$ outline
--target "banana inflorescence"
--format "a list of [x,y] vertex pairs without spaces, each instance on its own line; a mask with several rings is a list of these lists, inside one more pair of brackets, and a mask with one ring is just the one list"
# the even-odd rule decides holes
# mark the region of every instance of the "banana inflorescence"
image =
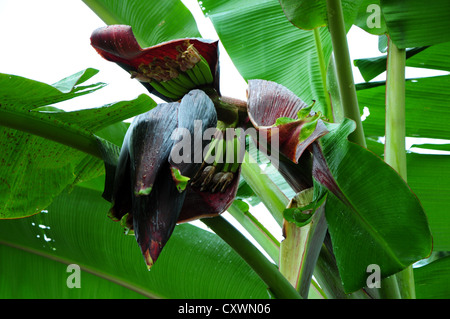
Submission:
[[149,83],[153,88],[166,97],[176,100],[181,98],[192,89],[201,87],[213,83],[213,74],[207,61],[199,53],[192,44],[187,43],[185,49],[179,48],[179,54],[175,60],[167,57],[163,59],[154,59],[154,61],[148,64],[141,64],[136,71],[131,71],[131,77],[143,82]]
[[192,180],[192,186],[200,188],[200,191],[208,191],[213,193],[221,191],[220,192],[224,193],[233,180],[242,161],[243,150],[241,150],[242,143],[239,136],[231,136],[225,137],[221,136],[212,140],[201,167]]

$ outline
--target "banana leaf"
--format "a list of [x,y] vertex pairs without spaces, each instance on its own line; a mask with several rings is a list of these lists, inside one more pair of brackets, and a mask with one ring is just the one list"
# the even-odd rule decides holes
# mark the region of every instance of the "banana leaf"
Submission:
[[[134,236],[124,235],[121,223],[111,221],[106,215],[110,207],[109,203],[101,197],[101,192],[78,186],[70,191],[66,190],[42,213],[24,219],[4,220],[0,222],[0,298],[28,298],[32,297],[49,298],[133,298],[137,297],[158,298],[226,298],[269,298],[266,286],[250,267],[222,240],[210,232],[188,224],[178,225],[151,272],[147,270]],[[66,267],[70,264],[80,265],[81,273],[80,280],[81,288],[68,288],[67,281],[69,274]]]
[[[149,109],[155,105],[152,99],[143,95],[134,100],[115,103],[96,108],[69,112],[63,112],[50,105],[90,93],[103,87],[104,83],[82,84],[99,71],[87,68],[52,85],[8,74],[0,74],[0,123],[2,127],[0,143],[1,161],[0,175],[2,179],[0,186],[0,218],[20,218],[38,213],[49,205],[54,197],[69,185],[73,185],[100,176],[104,174],[104,166],[101,160],[94,154],[102,148],[106,148],[107,141],[103,142],[94,133]],[[66,145],[81,147],[76,149]]]

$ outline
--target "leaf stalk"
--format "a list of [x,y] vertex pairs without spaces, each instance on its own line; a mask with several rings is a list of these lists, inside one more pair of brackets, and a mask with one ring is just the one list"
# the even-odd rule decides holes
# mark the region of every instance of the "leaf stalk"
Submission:
[[[389,36],[388,43],[387,74],[386,85],[386,125],[385,160],[387,164],[394,168],[405,181],[407,180],[407,166],[406,161],[405,138],[406,134],[405,125],[405,79],[406,51],[397,47]],[[415,299],[415,287],[413,275],[412,266],[408,266],[406,269],[396,274],[396,281],[401,297],[408,299]]]
[[349,140],[358,144],[364,147],[366,147],[365,137],[362,125],[361,118],[354,81],[350,57],[347,40],[343,14],[341,0],[327,0],[327,7],[328,25],[332,41],[333,49],[335,60],[337,75],[337,80],[339,88],[341,104],[344,110],[344,116],[356,122],[356,128],[354,132],[349,135]]

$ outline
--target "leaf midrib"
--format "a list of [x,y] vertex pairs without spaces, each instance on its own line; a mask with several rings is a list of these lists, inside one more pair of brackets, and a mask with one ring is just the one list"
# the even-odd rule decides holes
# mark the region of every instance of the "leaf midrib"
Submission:
[[2,240],[0,240],[0,245],[5,245],[12,248],[21,250],[51,260],[67,265],[72,264],[76,264],[80,266],[80,269],[98,277],[109,281],[119,285],[136,292],[146,297],[153,299],[166,299],[166,297],[155,293],[135,284],[116,276],[111,275],[101,271],[93,267],[81,264],[79,262],[56,256],[44,252],[33,248]]
[[87,131],[70,127],[61,122],[56,119],[52,119],[52,121],[46,121],[36,116],[32,116],[18,112],[9,111],[8,109],[0,108],[0,124],[7,127],[40,136],[71,147],[75,148],[95,157],[102,158],[98,149],[98,145],[95,136]]
[[[358,220],[360,220],[363,227],[381,246],[385,248],[384,250],[392,259],[394,261],[401,267],[406,267],[398,258],[393,251],[391,247],[375,228],[373,228],[370,224],[359,212],[357,208],[347,195],[343,192],[341,187],[338,181],[335,177],[333,173],[328,169],[330,174],[337,185],[339,196],[335,195],[337,198],[339,200],[354,213]],[[327,162],[327,167],[329,167],[328,164]]]

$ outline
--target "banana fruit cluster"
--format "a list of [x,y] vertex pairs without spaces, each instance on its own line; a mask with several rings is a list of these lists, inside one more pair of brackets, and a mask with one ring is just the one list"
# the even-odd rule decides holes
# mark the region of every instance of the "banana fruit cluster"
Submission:
[[156,59],[152,63],[146,64],[142,64],[138,67],[138,71],[131,71],[131,77],[143,82],[149,83],[156,90],[163,95],[174,100],[178,100],[191,90],[197,88],[212,84],[214,80],[211,70],[207,61],[199,53],[195,48],[193,44],[188,44],[186,50],[181,50],[176,60],[166,57],[163,59]]
[[242,156],[241,145],[242,145],[239,137],[225,138],[222,137],[217,139],[212,140],[207,153],[201,167],[192,180],[192,187],[200,187],[200,191],[207,191],[212,193],[219,192],[224,193],[228,186],[233,180],[242,162],[241,158]]

